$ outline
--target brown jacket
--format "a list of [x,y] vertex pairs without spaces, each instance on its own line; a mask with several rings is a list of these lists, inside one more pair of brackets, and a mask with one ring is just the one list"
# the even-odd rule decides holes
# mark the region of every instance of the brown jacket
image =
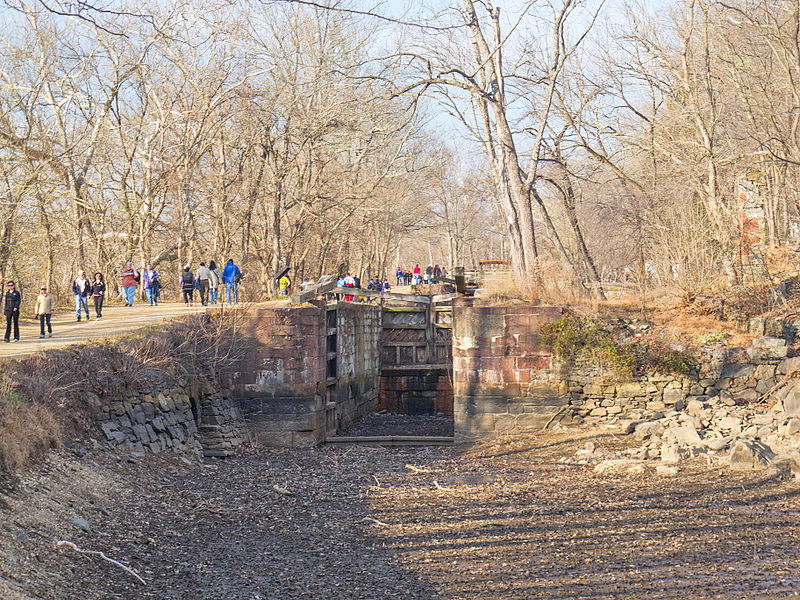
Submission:
[[36,302],[35,313],[37,316],[43,314],[53,314],[55,305],[53,296],[49,293],[45,294],[38,294]]

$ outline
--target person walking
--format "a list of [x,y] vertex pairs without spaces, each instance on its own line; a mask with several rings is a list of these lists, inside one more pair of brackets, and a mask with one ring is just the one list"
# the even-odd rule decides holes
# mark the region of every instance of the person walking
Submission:
[[148,264],[142,275],[142,283],[150,306],[158,305],[158,290],[160,286],[158,279],[158,274],[155,269],[154,270],[150,264]]
[[98,272],[94,276],[94,280],[92,286],[92,294],[96,316],[96,320],[102,320],[102,310],[104,298],[106,290],[106,286],[104,282],[104,276]]
[[193,295],[195,284],[194,277],[190,269],[190,265],[184,265],[184,269],[181,275],[180,282],[180,288],[182,292],[186,306],[190,306],[193,302]]
[[48,337],[52,337],[52,332],[51,319],[55,304],[52,294],[48,293],[48,289],[46,285],[42,285],[41,292],[36,301],[35,312],[34,318],[38,318],[40,322],[40,339],[45,338],[45,323],[48,331]]
[[211,260],[208,267],[211,274],[210,287],[210,304],[216,304],[218,296],[218,290],[222,277],[221,273],[214,260]]
[[19,311],[21,304],[21,296],[20,292],[16,290],[14,281],[8,281],[8,290],[5,297],[4,313],[6,317],[6,327],[5,342],[10,342],[10,336],[13,322],[14,336],[14,341],[19,342]]
[[202,306],[206,306],[208,303],[208,298],[211,280],[211,271],[202,261],[196,274],[196,278],[198,282],[201,302]]
[[88,297],[91,292],[91,283],[86,277],[85,271],[81,270],[78,276],[73,283],[72,290],[75,296],[76,316],[79,323],[81,320],[81,308],[84,309],[87,322],[89,318]]
[[413,274],[412,285],[417,285],[421,282],[420,279],[420,267],[418,263],[414,268],[413,270]]
[[238,284],[241,278],[241,272],[238,266],[234,264],[233,259],[229,259],[226,264],[222,276],[222,281],[225,285],[226,289],[226,295],[228,304],[232,304],[232,296],[234,305],[238,303]]
[[137,286],[141,275],[133,268],[132,264],[129,260],[121,273],[122,285],[125,302],[125,307],[132,307]]
[[396,275],[397,286],[401,286],[404,274],[404,273],[401,267],[397,267],[396,274]]

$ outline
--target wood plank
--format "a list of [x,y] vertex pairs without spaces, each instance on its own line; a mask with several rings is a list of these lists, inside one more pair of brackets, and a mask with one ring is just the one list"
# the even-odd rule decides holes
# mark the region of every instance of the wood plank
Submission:
[[452,364],[446,363],[422,364],[423,363],[417,364],[410,364],[385,365],[381,367],[381,371],[389,371],[393,372],[397,371],[420,370],[444,370],[448,371],[452,369]]
[[459,295],[456,293],[449,293],[447,294],[440,294],[432,296],[432,302],[435,303],[449,302],[456,298]]
[[411,295],[367,290],[359,288],[351,288],[337,287],[328,291],[335,294],[366,297],[370,297],[422,304],[431,304],[431,298],[427,296]]
[[301,304],[327,292],[335,288],[337,284],[337,280],[335,277],[328,275],[323,275],[316,283],[305,290],[291,295],[290,299],[292,304]]
[[416,446],[439,445],[454,445],[454,438],[451,436],[365,436],[361,437],[351,436],[346,437],[331,437],[327,438],[326,443],[333,444],[368,444],[384,446]]

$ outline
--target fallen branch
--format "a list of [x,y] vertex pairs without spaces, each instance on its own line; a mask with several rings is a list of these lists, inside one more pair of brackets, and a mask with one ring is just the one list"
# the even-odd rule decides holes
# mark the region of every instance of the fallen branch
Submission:
[[412,471],[414,475],[422,473],[431,473],[431,470],[423,468],[420,468],[410,464],[405,464],[405,468],[410,470]]
[[273,490],[279,494],[289,496],[293,495],[293,493],[287,489],[285,488],[280,487],[277,485],[273,485]]
[[83,554],[95,555],[119,567],[137,579],[142,585],[146,585],[146,583],[134,570],[119,562],[107,556],[102,551],[97,551],[81,549],[71,541],[61,540],[56,543],[56,549],[60,549],[65,546],[71,548],[77,552]]
[[381,485],[378,479],[374,474],[373,476],[372,476],[375,481],[378,488],[381,488]]
[[765,401],[768,398],[775,392],[785,385],[790,381],[800,376],[800,370],[792,370],[787,373],[784,377],[769,390],[760,397],[756,402],[761,403]]
[[381,521],[378,520],[371,517],[365,517],[360,521],[363,522],[368,521],[384,527],[389,527],[390,525]]
[[439,484],[435,479],[433,483],[438,490],[448,492],[452,491],[451,489],[447,488],[444,487]]
[[546,424],[546,425],[541,429],[546,430],[555,419],[565,413],[567,409],[566,408],[562,408],[552,416]]

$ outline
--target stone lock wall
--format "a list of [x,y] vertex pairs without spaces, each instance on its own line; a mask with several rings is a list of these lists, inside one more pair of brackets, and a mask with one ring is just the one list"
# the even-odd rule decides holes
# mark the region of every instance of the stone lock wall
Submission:
[[687,376],[646,374],[632,381],[615,382],[610,374],[586,365],[578,365],[571,370],[566,380],[570,394],[570,411],[564,413],[564,423],[579,423],[585,420],[594,421],[616,418],[643,419],[657,419],[672,411],[681,411],[692,401],[705,403],[712,398],[729,405],[753,403],[774,388],[798,359],[786,359],[788,350],[786,339],[761,336],[746,348],[730,347],[705,348],[701,352],[695,370]]
[[473,299],[456,299],[453,308],[453,347],[454,425],[456,442],[463,442],[510,433],[519,433],[541,429],[562,412],[570,401],[566,382],[552,375],[552,353],[539,345],[539,332],[542,326],[563,317],[564,312],[562,308],[519,305],[497,307],[475,306]]
[[305,446],[318,444],[325,439],[326,408],[325,388],[326,372],[326,328],[324,303],[297,307],[257,307],[249,310],[243,319],[242,327],[251,332],[255,342],[250,352],[240,360],[237,371],[232,374],[230,382],[242,411],[248,432],[254,441],[269,446]]
[[212,392],[203,394],[180,387],[162,392],[152,393],[132,394],[111,404],[110,408],[101,411],[96,417],[98,425],[110,445],[134,453],[173,451],[179,453],[201,453],[206,456],[222,457],[232,454],[242,444],[241,421],[239,411],[231,399]]
[[[340,432],[378,406],[380,311],[379,306],[356,303],[339,303],[333,313],[324,302],[316,301],[299,307],[279,306],[257,307],[248,311],[242,326],[251,332],[254,339],[252,350],[241,360],[237,369],[230,377],[230,383],[239,402],[250,436],[260,443],[272,446],[310,446],[323,442],[327,435]],[[329,313],[336,317],[329,323]]]
[[[787,373],[800,369],[800,357],[787,359],[787,341],[776,337],[760,337],[746,348],[704,348],[693,372],[684,376],[648,373],[629,381],[616,381],[614,375],[588,364],[573,365],[566,373],[548,349],[540,345],[538,337],[542,326],[561,318],[564,312],[560,308],[527,306],[495,307],[477,307],[467,300],[458,300],[454,314],[454,396],[456,441],[466,441],[535,430],[555,424],[656,420],[690,406],[722,405],[733,406],[755,402],[783,381]],[[783,401],[791,387],[776,391],[776,400]]]
[[338,431],[347,429],[365,415],[378,409],[380,366],[380,358],[381,310],[379,306],[356,303],[341,303],[337,304],[337,379],[335,395]]

